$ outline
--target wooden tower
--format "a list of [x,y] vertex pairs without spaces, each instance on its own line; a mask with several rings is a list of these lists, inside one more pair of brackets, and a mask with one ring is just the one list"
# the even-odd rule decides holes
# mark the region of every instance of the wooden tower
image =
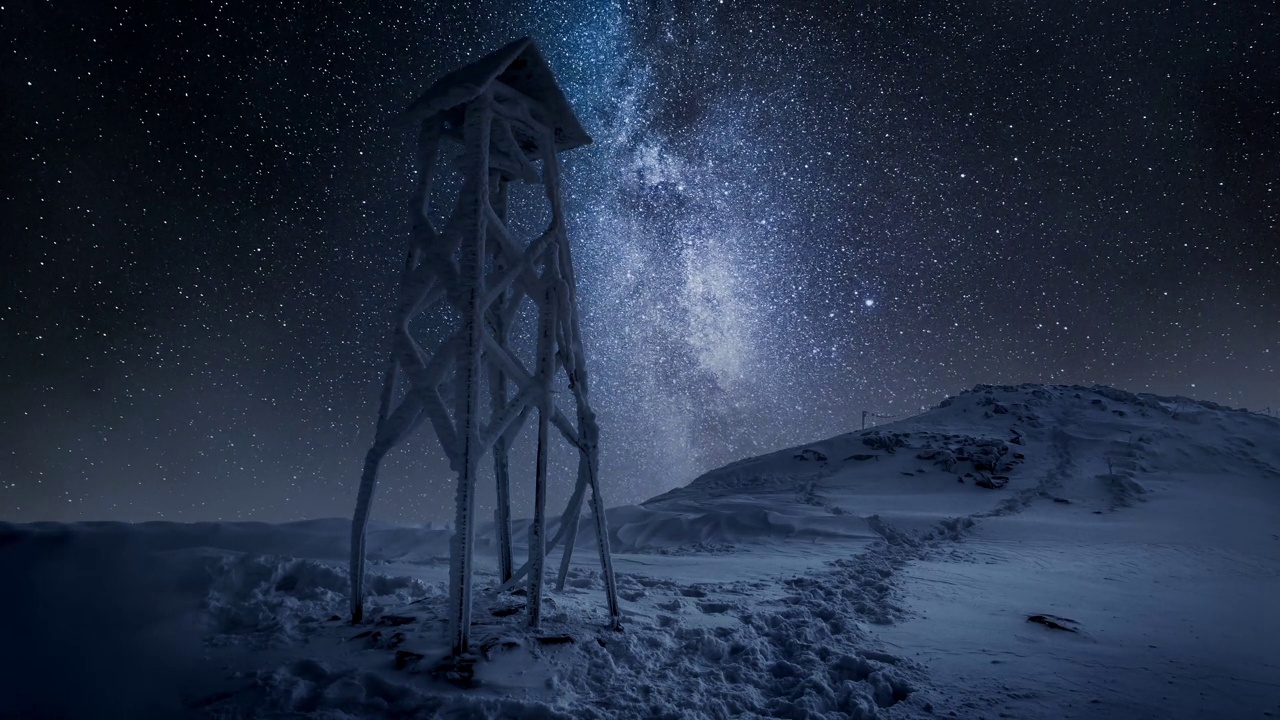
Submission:
[[[559,543],[563,546],[558,582],[563,587],[588,489],[611,624],[617,626],[620,616],[598,474],[597,423],[588,401],[588,381],[575,298],[574,271],[566,234],[558,153],[590,143],[535,42],[525,37],[439,79],[407,111],[418,128],[418,185],[411,204],[411,237],[394,316],[390,355],[380,399],[374,443],[367,453],[353,520],[350,569],[352,622],[362,622],[365,535],[379,464],[387,452],[427,420],[457,475],[455,530],[451,546],[449,630],[455,657],[469,651],[477,474],[483,456],[492,449],[497,489],[496,534],[501,579],[508,588],[527,576],[528,622],[539,624],[546,554]],[[538,418],[533,516],[527,563],[515,569],[512,558],[509,447],[531,414]],[[548,543],[546,509],[548,458],[553,429],[579,452],[576,485],[553,538]],[[508,186],[513,180],[541,185],[550,204],[551,223],[539,236],[523,242],[508,229]],[[424,348],[410,333],[410,321],[442,303],[451,306],[456,322],[437,346]],[[459,199],[443,228],[434,227],[429,213],[433,183],[441,172],[461,172]],[[524,302],[532,303],[537,313],[535,358],[521,358],[509,340]],[[438,168],[442,139],[462,144],[457,167]],[[557,406],[553,389],[557,376],[565,378],[575,406],[569,415]],[[488,401],[482,408],[482,385],[488,383]]]

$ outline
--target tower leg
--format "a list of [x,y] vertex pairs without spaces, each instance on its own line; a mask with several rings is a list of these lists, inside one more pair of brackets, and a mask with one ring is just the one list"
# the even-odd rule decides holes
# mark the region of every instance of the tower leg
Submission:
[[[514,569],[512,556],[510,495],[509,450],[505,437],[499,436],[493,447],[496,495],[495,522],[500,582],[510,581]],[[502,371],[495,368],[491,370],[491,392],[494,397],[493,405],[495,416],[507,403],[507,383],[505,375]]]
[[545,286],[541,299],[536,380],[541,386],[541,396],[539,400],[538,439],[535,480],[535,509],[529,537],[528,613],[530,627],[538,627],[541,620],[541,603],[544,579],[546,511],[546,489],[549,449],[549,423],[553,408],[551,389],[555,369],[556,323],[557,306],[555,261],[551,258],[543,275]]
[[467,176],[459,206],[465,214],[461,227],[458,286],[463,328],[459,345],[456,372],[455,421],[458,451],[454,459],[458,474],[455,529],[451,550],[451,588],[449,620],[452,652],[455,657],[468,653],[471,616],[476,479],[481,454],[478,411],[481,380],[481,351],[484,337],[482,297],[483,292],[489,175],[488,153],[492,115],[491,98],[484,93],[468,105],[464,123],[464,140]]
[[[569,570],[579,527],[580,515],[580,502],[572,513],[566,513],[561,522],[566,524],[563,530],[563,548],[560,567],[556,583],[556,591],[563,591]],[[580,461],[579,475],[583,472]]]
[[[496,440],[493,448],[496,491],[495,523],[500,581],[504,583],[511,579],[514,568],[512,552],[510,494],[509,453],[508,442],[505,433]],[[504,410],[508,401],[508,384],[505,372],[494,364],[490,370],[490,388],[492,413],[495,417]],[[494,303],[490,314],[496,340],[505,348],[508,334],[505,313],[508,292],[504,292]],[[494,173],[495,189],[491,204],[500,222],[507,223],[508,195],[508,181],[502,178],[500,174]],[[502,252],[495,252],[495,272],[505,267]]]
[[597,539],[597,545],[600,557],[611,627],[621,629],[621,616],[616,585],[616,579],[612,563],[608,531],[607,519],[598,480],[598,455],[596,450],[594,420],[591,420],[590,440],[588,444],[588,463],[590,470],[589,478],[592,495],[591,501]]
[[[389,449],[421,421],[419,404],[411,404],[408,396],[395,415],[402,416],[407,409],[415,414],[407,423],[387,425],[397,378],[396,337],[398,332],[407,332],[408,316],[426,295],[431,285],[414,287],[410,279],[421,256],[422,245],[436,236],[429,217],[430,196],[438,154],[441,120],[437,117],[425,120],[419,129],[418,148],[419,182],[411,204],[410,214],[413,236],[400,281],[400,302],[391,339],[391,349],[381,392],[373,445],[367,454],[352,523],[349,572],[350,580],[350,604],[353,624],[363,620],[363,585],[365,570],[365,544],[367,527],[380,461]],[[396,437],[388,438],[389,429]]]
[[365,547],[367,524],[371,508],[372,498],[376,483],[377,471],[383,453],[370,449],[367,453],[351,529],[350,564],[349,570],[351,623],[357,624],[363,621],[363,586],[365,571]]
[[[350,572],[352,623],[360,623],[363,618],[363,590],[365,555],[365,536],[380,462],[389,449],[414,430],[425,417],[420,400],[410,393],[389,417],[382,421],[384,414],[380,413],[380,422],[375,442],[367,453],[352,524],[351,557]],[[383,394],[390,405],[390,391]]]

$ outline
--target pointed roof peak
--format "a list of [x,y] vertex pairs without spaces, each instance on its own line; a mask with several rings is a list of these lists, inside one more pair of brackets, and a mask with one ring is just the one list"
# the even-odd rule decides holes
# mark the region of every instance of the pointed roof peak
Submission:
[[591,143],[591,139],[581,125],[559,86],[549,65],[534,40],[527,35],[439,78],[408,108],[407,114],[416,121],[438,114],[444,114],[449,125],[460,127],[462,106],[479,96],[496,81],[516,90],[533,101],[531,109],[534,119],[552,129],[557,152]]

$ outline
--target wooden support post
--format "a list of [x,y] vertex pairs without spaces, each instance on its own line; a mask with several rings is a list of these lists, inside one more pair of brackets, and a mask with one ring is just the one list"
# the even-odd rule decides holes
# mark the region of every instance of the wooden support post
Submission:
[[451,588],[449,626],[453,655],[458,656],[468,653],[472,604],[473,551],[475,527],[476,480],[480,458],[484,451],[479,445],[479,395],[481,380],[481,353],[484,335],[484,309],[480,302],[483,292],[489,176],[488,154],[492,116],[491,97],[483,92],[467,106],[464,124],[466,179],[459,204],[462,215],[460,244],[458,309],[462,315],[462,340],[459,344],[455,382],[455,426],[459,446],[454,462],[458,477],[456,492],[456,520],[451,552]]
[[527,596],[529,627],[539,627],[541,619],[541,603],[544,582],[546,510],[546,486],[550,445],[549,426],[553,405],[551,392],[555,369],[556,296],[558,281],[555,258],[548,259],[543,275],[544,288],[540,314],[536,379],[540,389],[535,478],[535,498],[534,515],[529,534],[529,572]]
[[432,116],[421,123],[418,140],[418,186],[410,204],[410,220],[414,233],[400,280],[400,301],[390,336],[389,357],[384,375],[375,429],[375,440],[366,457],[351,528],[350,563],[349,571],[351,623],[358,623],[363,621],[363,587],[365,571],[365,546],[368,520],[370,516],[378,469],[383,456],[398,439],[386,443],[384,435],[398,377],[398,363],[395,350],[397,332],[406,325],[414,309],[407,300],[417,288],[412,287],[416,266],[422,255],[421,239],[435,235],[429,216],[430,195],[439,154],[441,118]]
[[[494,514],[500,581],[505,582],[511,579],[513,567],[511,524],[509,456],[508,443],[504,432],[495,440],[493,449],[496,490],[496,505]],[[504,411],[509,400],[506,374],[498,363],[490,363],[490,388],[492,413],[495,418]],[[504,291],[493,303],[490,314],[496,340],[503,348],[507,348],[508,332],[505,313],[509,293]],[[508,198],[508,181],[500,175],[495,173],[497,181],[492,205],[498,220],[505,225],[507,220]],[[499,272],[505,265],[502,251],[496,250],[494,254],[494,271]]]

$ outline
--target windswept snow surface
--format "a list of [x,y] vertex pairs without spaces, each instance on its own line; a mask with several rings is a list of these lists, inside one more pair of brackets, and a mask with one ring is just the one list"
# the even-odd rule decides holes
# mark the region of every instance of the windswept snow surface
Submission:
[[491,533],[481,529],[473,669],[444,667],[448,529],[371,526],[369,618],[359,627],[345,622],[347,520],[283,524],[0,524],[0,613],[6,627],[0,662],[0,717],[401,718],[405,717],[670,718],[772,717],[795,718],[1257,718],[1280,714],[1280,421],[1187,399],[1134,395],[1111,388],[978,386],[915,418],[734,463],[640,505],[609,510],[625,623],[623,632],[608,631],[590,524],[584,523],[565,590],[548,594],[541,630],[524,628],[523,594],[497,592]]

